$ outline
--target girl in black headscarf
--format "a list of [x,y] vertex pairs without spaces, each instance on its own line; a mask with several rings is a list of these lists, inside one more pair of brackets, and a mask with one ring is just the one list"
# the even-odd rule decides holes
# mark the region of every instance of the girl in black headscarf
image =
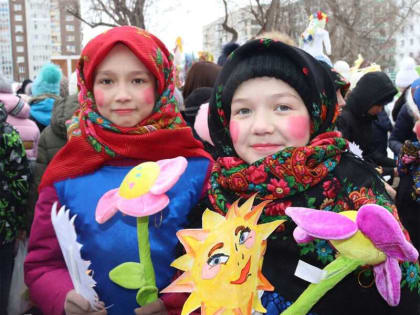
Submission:
[[[337,212],[348,210],[358,210],[362,205],[370,203],[378,204],[398,218],[396,209],[374,169],[348,151],[348,144],[339,132],[333,132],[338,114],[338,108],[335,88],[326,70],[312,57],[300,49],[267,39],[261,39],[246,43],[230,55],[216,82],[209,109],[209,127],[212,140],[219,156],[213,169],[210,181],[209,198],[213,208],[223,215],[232,203],[239,198],[245,200],[257,192],[256,201],[271,200],[260,217],[260,222],[268,222],[279,219],[287,220],[268,241],[262,273],[275,287],[275,292],[265,292],[262,300],[268,314],[279,314],[294,302],[309,284],[293,275],[299,259],[322,269],[335,258],[336,251],[327,241],[319,239],[299,246],[291,236],[296,225],[285,213],[286,207],[305,207]],[[374,276],[371,265],[360,268],[346,277],[322,298],[312,309],[310,314],[326,315],[335,314],[418,314],[419,288],[419,264],[404,262],[401,266],[401,301],[398,307],[390,307],[379,294],[374,284]]]

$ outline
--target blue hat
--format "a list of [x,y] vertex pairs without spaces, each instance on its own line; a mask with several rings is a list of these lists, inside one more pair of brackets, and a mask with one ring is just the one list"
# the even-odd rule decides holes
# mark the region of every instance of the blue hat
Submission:
[[56,65],[52,63],[46,63],[40,70],[35,80],[32,85],[32,96],[38,96],[44,94],[51,94],[60,95],[60,82],[62,77],[62,73],[60,68]]
[[406,100],[409,108],[415,119],[420,119],[420,78],[418,79],[417,79],[412,83],[410,88],[406,90]]

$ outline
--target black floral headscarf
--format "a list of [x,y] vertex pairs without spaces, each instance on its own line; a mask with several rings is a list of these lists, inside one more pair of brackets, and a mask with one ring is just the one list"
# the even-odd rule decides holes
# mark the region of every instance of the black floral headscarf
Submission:
[[[210,103],[209,112],[209,127],[212,140],[218,150],[219,156],[237,156],[234,151],[229,130],[231,99],[226,99],[225,95],[233,93],[230,91],[225,91],[224,87],[230,76],[239,63],[253,55],[259,53],[268,53],[278,57],[281,63],[283,58],[288,60],[299,67],[302,73],[307,86],[309,95],[301,95],[302,99],[304,100],[311,118],[311,139],[322,133],[334,130],[336,120],[338,115],[338,109],[336,97],[336,92],[329,75],[325,69],[320,65],[318,61],[304,51],[298,48],[290,46],[281,42],[268,39],[260,39],[251,41],[238,48],[229,56],[227,61],[218,77]],[[273,75],[280,79],[284,80],[281,73]]]
[[[240,197],[246,198],[258,191],[258,198],[262,200],[274,200],[273,206],[284,198],[306,190],[321,182],[338,164],[341,157],[341,153],[347,150],[347,141],[342,138],[340,133],[333,131],[338,114],[338,107],[334,85],[326,70],[320,65],[318,61],[304,51],[270,39],[261,39],[246,43],[230,55],[217,80],[210,103],[209,112],[209,127],[211,137],[219,156],[214,166],[210,180],[209,197],[214,208],[221,213],[225,212],[231,203]],[[286,62],[285,73],[274,72],[270,69],[259,72],[254,77],[268,76],[277,78],[287,82],[298,91],[308,110],[311,121],[311,131],[309,145],[301,147],[289,147],[253,163],[249,164],[242,160],[234,150],[229,129],[231,101],[234,91],[224,88],[232,86],[230,78],[236,67],[256,54],[262,54],[267,55],[271,58],[278,58],[279,63]],[[296,67],[290,71],[291,66]]]

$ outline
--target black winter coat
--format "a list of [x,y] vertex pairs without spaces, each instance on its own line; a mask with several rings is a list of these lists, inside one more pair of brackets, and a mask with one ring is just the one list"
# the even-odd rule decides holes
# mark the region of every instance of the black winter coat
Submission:
[[391,159],[381,153],[376,146],[374,142],[373,129],[373,120],[377,118],[368,114],[369,109],[376,105],[384,105],[391,101],[397,91],[392,82],[386,74],[382,72],[371,72],[362,77],[347,99],[346,104],[339,118],[337,128],[342,133],[344,138],[359,145],[363,153],[363,158],[368,162],[375,166],[382,166],[384,169],[384,175],[392,174],[392,170],[395,166],[395,162]]
[[406,104],[404,104],[399,112],[392,132],[389,141],[389,146],[396,156],[398,156],[402,146],[406,140],[416,141],[416,137],[413,131],[414,123],[413,117],[410,113]]

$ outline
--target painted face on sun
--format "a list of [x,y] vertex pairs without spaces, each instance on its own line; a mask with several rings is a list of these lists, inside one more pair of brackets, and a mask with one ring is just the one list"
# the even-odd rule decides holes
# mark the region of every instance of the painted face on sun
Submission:
[[262,77],[248,80],[242,83],[235,92],[233,97],[231,106],[230,129],[231,136],[234,148],[240,158],[250,164],[267,156],[275,153],[289,146],[303,146],[307,144],[310,138],[310,116],[306,107],[303,101],[295,89],[282,80],[270,77]]
[[188,253],[174,261],[171,265],[186,272],[161,292],[193,292],[185,303],[182,314],[189,314],[197,308],[201,306],[201,314],[239,314],[250,315],[253,309],[260,312],[266,312],[260,301],[257,290],[273,290],[272,286],[262,274],[262,266],[263,258],[266,248],[266,239],[284,220],[280,220],[258,225],[257,223],[267,201],[263,202],[252,208],[255,195],[239,206],[237,201],[231,205],[225,217],[215,212],[207,210],[203,213],[203,229],[180,230],[177,235]]
[[132,52],[129,48],[122,44],[117,44],[99,65],[96,71],[93,90],[98,112],[103,116],[118,126],[125,127],[132,127],[136,125],[147,117],[152,113],[156,98],[156,81],[154,77],[146,67]]

